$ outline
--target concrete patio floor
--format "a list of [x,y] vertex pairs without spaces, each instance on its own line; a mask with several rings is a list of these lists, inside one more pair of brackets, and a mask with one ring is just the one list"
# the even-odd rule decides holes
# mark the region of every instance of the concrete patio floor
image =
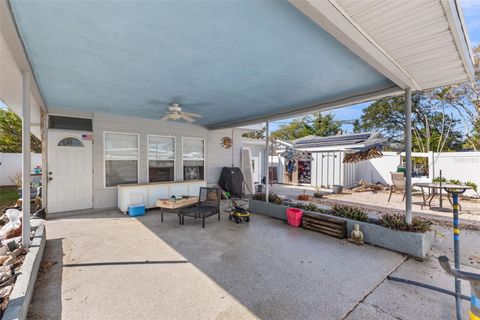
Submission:
[[[347,242],[302,229],[289,228],[284,222],[261,216],[254,215],[249,225],[245,223],[238,225],[229,221],[224,213],[220,222],[214,217],[209,218],[205,229],[189,218],[184,226],[179,226],[175,215],[167,216],[162,225],[158,210],[150,210],[145,217],[131,218],[113,210],[97,213],[90,212],[62,215],[46,222],[48,240],[43,263],[54,263],[38,282],[29,313],[30,319],[289,319],[451,319],[453,315],[453,299],[445,295],[385,280],[390,273],[451,288],[453,281],[441,271],[433,256],[423,262],[408,259],[397,253],[370,246],[358,247]],[[441,230],[444,234],[435,244],[435,252],[450,254],[448,230]],[[477,249],[465,250],[464,261],[476,253]],[[471,233],[467,241],[479,241],[477,233]],[[478,261],[471,262],[472,266],[480,267],[480,256]],[[468,311],[468,303],[464,303],[464,309]],[[470,293],[465,286],[465,295]]]

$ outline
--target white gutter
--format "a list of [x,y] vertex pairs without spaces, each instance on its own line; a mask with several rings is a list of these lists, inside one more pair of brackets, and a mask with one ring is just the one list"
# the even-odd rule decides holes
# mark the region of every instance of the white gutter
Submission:
[[446,14],[447,19],[449,23],[451,31],[453,37],[461,59],[463,63],[466,72],[471,81],[475,81],[475,72],[473,62],[474,61],[467,30],[463,17],[461,7],[457,0],[440,0]]

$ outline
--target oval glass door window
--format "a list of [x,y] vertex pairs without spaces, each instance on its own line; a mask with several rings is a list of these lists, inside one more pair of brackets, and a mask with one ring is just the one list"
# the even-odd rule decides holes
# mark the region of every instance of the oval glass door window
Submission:
[[71,147],[82,147],[84,146],[82,142],[78,139],[73,137],[66,137],[68,138],[63,138],[58,144],[58,146]]

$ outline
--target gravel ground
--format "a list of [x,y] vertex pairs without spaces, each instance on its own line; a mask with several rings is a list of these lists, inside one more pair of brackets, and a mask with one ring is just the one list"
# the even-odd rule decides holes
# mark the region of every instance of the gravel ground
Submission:
[[[392,200],[388,202],[388,191],[370,192],[352,192],[347,190],[340,194],[330,194],[324,197],[321,201],[331,203],[340,203],[349,204],[362,207],[372,212],[378,211],[387,212],[404,212],[405,204],[402,200],[402,196],[400,193],[392,195]],[[421,209],[422,197],[420,193],[413,196],[413,203],[412,208],[415,215],[429,218],[440,221],[450,222],[452,218],[452,207],[446,198],[444,198],[443,209],[438,208],[438,197],[432,201],[432,209],[425,208]],[[466,225],[470,224],[480,226],[480,200],[474,199],[461,198],[460,203],[462,207],[460,214],[460,219],[462,223]],[[271,187],[271,191],[285,198],[296,199],[297,195],[305,193],[313,196],[315,189],[311,187],[306,187],[283,185],[276,184]]]

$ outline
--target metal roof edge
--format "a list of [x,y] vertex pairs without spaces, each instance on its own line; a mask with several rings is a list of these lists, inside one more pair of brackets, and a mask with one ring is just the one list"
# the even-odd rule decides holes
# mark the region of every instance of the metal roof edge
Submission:
[[464,66],[466,72],[470,81],[475,81],[474,60],[467,29],[463,16],[462,10],[460,5],[457,0],[440,0],[446,14],[450,29],[460,57]]

